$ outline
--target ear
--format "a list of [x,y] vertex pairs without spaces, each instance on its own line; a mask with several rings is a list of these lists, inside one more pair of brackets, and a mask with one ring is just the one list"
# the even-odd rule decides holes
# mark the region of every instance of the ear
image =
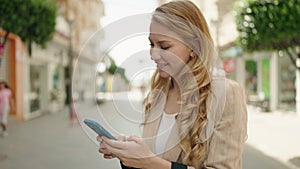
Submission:
[[191,59],[192,58],[196,57],[196,55],[193,50],[191,50],[190,55]]

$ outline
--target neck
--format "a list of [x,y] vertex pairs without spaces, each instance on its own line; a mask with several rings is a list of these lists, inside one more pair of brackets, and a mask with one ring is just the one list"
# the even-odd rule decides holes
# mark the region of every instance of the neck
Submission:
[[171,85],[170,90],[171,90],[176,93],[180,94],[180,89],[178,83],[173,79],[171,79]]

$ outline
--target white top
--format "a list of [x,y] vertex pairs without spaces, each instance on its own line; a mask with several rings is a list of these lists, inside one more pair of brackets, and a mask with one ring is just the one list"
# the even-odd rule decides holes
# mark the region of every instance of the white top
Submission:
[[171,131],[174,125],[176,120],[175,118],[177,114],[166,114],[167,113],[163,112],[162,119],[161,119],[159,128],[157,134],[156,142],[155,147],[156,155],[160,156],[161,157],[165,150],[166,144]]

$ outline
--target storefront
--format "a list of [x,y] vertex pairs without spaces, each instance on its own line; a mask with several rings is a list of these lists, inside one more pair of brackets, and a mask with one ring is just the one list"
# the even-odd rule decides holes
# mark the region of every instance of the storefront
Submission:
[[26,106],[25,119],[29,119],[40,115],[45,111],[47,110],[48,99],[47,92],[47,66],[44,62],[44,64],[36,62],[31,62],[30,61],[28,66],[27,64],[27,69],[26,73],[28,78],[26,90],[25,96],[26,95],[27,95],[25,103]]
[[[266,111],[272,111],[278,109],[282,109],[286,110],[295,111],[296,109],[296,100],[295,102],[296,94],[296,70],[295,66],[291,63],[290,59],[281,52],[256,52],[252,53],[244,53],[242,57],[234,58],[232,62],[235,64],[235,71],[227,76],[236,80],[244,86],[247,96],[248,100],[248,104],[253,104],[262,108]],[[231,61],[227,58],[224,63]]]
[[[235,46],[222,51],[221,53],[225,72],[228,78],[233,79],[240,83],[244,87],[247,97],[248,104],[250,104],[261,107],[266,111],[270,111],[270,93],[274,86],[271,86],[270,79],[278,75],[271,71],[271,60],[272,53],[268,52],[242,53],[241,49]],[[274,102],[274,99],[271,101]],[[275,63],[276,65],[279,63]]]
[[65,105],[65,88],[64,69],[67,65],[68,61],[67,51],[67,47],[64,46],[55,41],[52,41],[47,44],[47,50],[42,48],[37,45],[33,45],[32,55],[26,59],[25,84],[25,111],[24,115],[25,119],[30,119],[38,116],[44,113],[53,112],[57,112],[62,109]]
[[296,109],[296,99],[295,101],[296,95],[296,69],[295,67],[292,63],[288,56],[281,54],[279,54],[279,60],[278,58],[279,64],[278,63],[279,68],[278,70],[279,90],[278,97],[279,101],[278,108],[288,110],[295,111]]

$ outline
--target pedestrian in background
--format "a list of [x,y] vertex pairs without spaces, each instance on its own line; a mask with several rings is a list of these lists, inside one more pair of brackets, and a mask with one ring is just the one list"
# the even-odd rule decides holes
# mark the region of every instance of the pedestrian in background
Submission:
[[153,14],[150,27],[149,39],[151,48],[150,53],[152,60],[158,65],[151,81],[151,89],[145,100],[145,117],[142,138],[131,136],[127,139],[122,137],[117,141],[98,136],[97,139],[100,143],[99,153],[104,154],[104,158],[110,159],[116,157],[120,159],[122,168],[167,169],[200,169],[204,168],[225,169],[242,169],[242,154],[247,135],[247,119],[246,102],[244,90],[235,82],[225,78],[225,74],[222,68],[222,63],[218,59],[206,20],[197,6],[190,1],[170,1],[158,7]]
[[0,81],[0,123],[2,128],[3,134],[3,136],[6,136],[8,134],[7,129],[8,121],[8,117],[10,110],[14,111],[14,107],[13,94],[10,88],[6,82],[2,81],[1,83]]
[[73,125],[74,121],[77,121],[78,123],[76,112],[75,106],[76,102],[76,100],[72,100],[72,101],[69,106],[69,116],[70,124],[71,128],[74,124]]

